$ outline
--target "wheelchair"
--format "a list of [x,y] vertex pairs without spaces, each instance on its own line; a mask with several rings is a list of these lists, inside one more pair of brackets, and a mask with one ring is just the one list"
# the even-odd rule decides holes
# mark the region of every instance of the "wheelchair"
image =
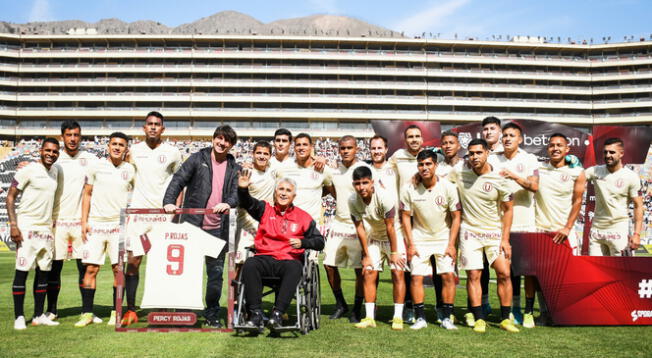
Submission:
[[[320,328],[321,303],[320,282],[320,277],[318,261],[311,257],[316,257],[317,252],[312,252],[312,250],[305,250],[303,258],[303,271],[301,279],[297,286],[293,301],[294,305],[291,304],[286,313],[290,315],[289,319],[286,319],[283,326],[274,330],[275,333],[290,332],[299,332],[304,335],[313,330]],[[241,279],[242,273],[242,269],[238,275],[237,279],[233,281],[236,298],[236,307],[234,308],[233,325],[236,334],[245,333],[260,333],[258,328],[247,325],[248,316],[244,293],[244,284]],[[263,291],[262,296],[264,297],[277,292],[280,282],[280,277],[263,277]],[[249,254],[247,258],[253,256],[253,249],[248,249]],[[292,313],[295,314],[294,324],[287,324],[293,321]],[[265,288],[270,288],[266,292]]]

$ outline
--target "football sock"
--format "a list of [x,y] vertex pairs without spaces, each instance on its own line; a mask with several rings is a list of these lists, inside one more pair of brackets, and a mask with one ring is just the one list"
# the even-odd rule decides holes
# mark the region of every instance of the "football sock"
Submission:
[[96,289],[82,288],[82,313],[91,313],[93,310],[93,305],[94,297]]
[[476,307],[471,307],[471,311],[473,314],[475,320],[484,319],[484,315],[481,306],[474,306]]
[[117,287],[113,286],[113,292],[112,309],[115,310],[116,310],[116,305],[117,291]]
[[364,299],[362,296],[355,296],[354,303],[353,312],[357,313],[359,317],[359,314],[361,311],[362,306]]
[[415,303],[414,305],[415,315],[418,320],[420,318],[425,320],[425,307],[424,303]]
[[521,281],[521,276],[514,276],[513,273],[511,277],[512,289],[513,301],[517,301],[517,298],[519,298],[519,303],[518,307],[520,307],[520,301]]
[[139,282],[139,275],[138,274],[134,275],[127,275],[125,282],[126,287],[127,309],[135,312],[136,308],[136,295],[137,289]]
[[526,297],[525,313],[527,314],[531,314],[533,311],[534,303],[535,299],[533,296],[532,298]]
[[[490,274],[489,265],[485,256],[484,261],[483,270],[480,278],[483,297],[486,295],[488,296],[489,292]],[[486,304],[488,304],[488,300],[487,302]],[[485,304],[484,302],[482,303]]]
[[[441,308],[444,304],[442,294],[443,283],[440,275],[433,275],[433,283],[435,292],[436,300],[436,306],[437,308]],[[433,258],[430,259],[433,260]]]
[[521,305],[520,306],[521,302],[520,295],[514,295],[513,298],[512,307],[515,309],[520,309]]
[[444,303],[442,306],[443,319],[444,318],[449,318],[451,315],[453,311],[453,304],[448,304]]
[[509,306],[500,306],[501,314],[501,320],[509,319],[511,310],[511,307]]
[[57,308],[58,298],[60,291],[61,276],[61,272],[63,265],[63,260],[54,260],[52,263],[52,267],[47,277],[47,311],[57,315]]
[[365,308],[366,316],[367,318],[376,319],[374,318],[375,314],[375,303],[373,302],[365,302]]
[[14,304],[15,319],[20,316],[24,316],[24,303],[27,275],[28,277],[28,272],[16,270],[14,279],[12,287],[12,291]]
[[488,305],[489,303],[489,294],[483,294],[482,297],[482,305]]
[[394,318],[402,318],[403,316],[403,312],[404,304],[399,304],[395,303],[394,306]]
[[548,312],[547,306],[544,298],[542,292],[538,291],[540,292],[537,292],[537,296],[539,304],[540,311],[542,314]]
[[48,271],[41,271],[37,269],[36,272],[35,283],[35,287],[33,292],[34,298],[34,317],[38,317],[42,315],[44,307],[47,290],[47,281]]
[[[407,289],[405,291],[405,296],[404,303],[406,308],[409,309],[413,309],[413,303],[411,295],[411,292],[409,288],[411,285],[411,281],[412,277],[410,272],[406,271],[404,271],[404,280],[405,286]],[[380,277],[380,275],[377,276]]]
[[83,264],[81,258],[76,260],[78,272],[78,283],[79,285],[80,293],[83,297],[83,281],[85,274],[86,270],[86,266]]
[[344,297],[342,290],[341,289],[339,290],[333,291],[336,301],[336,307],[347,307],[347,304]]

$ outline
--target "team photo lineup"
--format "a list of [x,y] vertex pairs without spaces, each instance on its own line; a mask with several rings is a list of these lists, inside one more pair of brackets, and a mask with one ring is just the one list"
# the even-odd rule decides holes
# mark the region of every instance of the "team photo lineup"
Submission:
[[[112,132],[104,148],[93,148],[103,156],[81,149],[83,128],[72,119],[61,122],[61,137],[41,139],[37,159],[20,163],[6,197],[11,239],[17,248],[12,289],[15,330],[26,330],[29,326],[58,326],[62,266],[76,264],[81,314],[74,327],[102,324],[127,327],[147,320],[145,310],[154,309],[202,312],[202,328],[223,329],[227,324],[220,302],[227,285],[223,280],[232,263],[237,309],[236,330],[253,334],[287,331],[295,319],[292,302],[310,307],[311,330],[319,327],[320,295],[334,297],[333,310],[322,313],[331,320],[346,319],[357,329],[384,329],[375,315],[379,307],[391,304],[378,300],[377,291],[391,283],[392,307],[391,330],[422,330],[433,324],[447,330],[471,330],[480,334],[495,326],[509,333],[554,324],[536,276],[514,274],[511,236],[515,233],[548,233],[551,241],[576,256],[632,256],[642,243],[645,206],[639,174],[624,166],[625,140],[614,136],[601,142],[603,165],[585,167],[571,151],[571,142],[564,133],[548,135],[546,161],[522,149],[525,129],[515,122],[505,122],[491,115],[481,120],[481,135],[463,144],[457,131],[441,131],[437,147],[425,146],[422,125],[408,125],[392,139],[377,134],[366,140],[347,135],[335,139],[337,151],[331,158],[316,152],[316,138],[281,128],[249,146],[236,148],[239,137],[229,125],[216,125],[212,140],[193,153],[183,153],[174,143],[164,140],[165,122],[163,114],[153,111],[142,118],[143,140],[137,143],[122,132]],[[95,292],[112,290],[96,278],[108,259],[113,276],[113,307],[109,317],[99,317],[94,307]],[[588,184],[594,186],[595,208],[586,241],[577,229]],[[306,289],[306,272],[322,269],[331,292]],[[454,307],[460,276],[466,277],[467,307]],[[436,321],[427,318],[426,290],[434,285]],[[354,271],[355,283],[352,290],[343,289],[341,271]],[[24,311],[27,292],[33,291],[34,311],[30,321]],[[490,307],[490,279],[495,278],[499,307]],[[262,300],[271,277],[274,297],[271,309]],[[389,154],[389,141],[400,141],[403,147]],[[390,282],[378,278],[384,269],[390,270]],[[488,322],[491,311],[498,311],[499,322]],[[35,276],[32,291],[27,284],[30,271]],[[125,296],[125,311],[115,309]],[[140,306],[136,304],[138,290],[143,290]],[[148,209],[151,213],[139,214],[136,209]],[[135,212],[120,216],[126,208]]]

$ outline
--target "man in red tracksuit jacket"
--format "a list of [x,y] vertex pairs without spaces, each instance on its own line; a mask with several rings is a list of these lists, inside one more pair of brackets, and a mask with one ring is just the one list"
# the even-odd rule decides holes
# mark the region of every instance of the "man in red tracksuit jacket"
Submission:
[[262,301],[262,276],[275,276],[280,277],[281,281],[271,316],[268,323],[272,329],[282,327],[282,317],[290,304],[302,275],[303,265],[302,261],[304,249],[322,250],[325,242],[314,221],[310,215],[292,204],[296,194],[296,183],[291,178],[283,178],[276,183],[273,206],[264,201],[253,198],[249,193],[248,189],[251,173],[245,169],[240,175],[238,181],[238,197],[240,205],[255,219],[260,222],[254,241],[256,255],[246,260],[242,269],[242,280],[245,286],[245,297],[248,311],[250,312],[249,325],[262,329],[264,318],[261,307]]

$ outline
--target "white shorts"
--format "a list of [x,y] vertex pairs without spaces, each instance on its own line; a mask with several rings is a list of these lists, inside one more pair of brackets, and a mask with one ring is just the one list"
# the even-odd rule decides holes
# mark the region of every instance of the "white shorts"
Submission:
[[410,262],[410,270],[412,276],[429,276],[433,274],[433,270],[430,258],[434,255],[437,272],[438,275],[455,272],[455,267],[453,259],[449,256],[444,254],[448,242],[443,243],[433,242],[421,242],[413,244],[418,253],[418,256],[414,256]]
[[49,228],[27,227],[19,227],[23,240],[20,246],[16,251],[16,270],[23,271],[28,271],[37,267],[42,271],[50,271],[54,254],[54,238]]
[[589,240],[589,256],[622,256],[623,251],[628,248],[629,240],[629,231],[628,227],[615,227],[612,229],[606,230],[602,230],[595,228],[591,228]]
[[[370,239],[368,245],[368,252],[373,264],[372,270],[377,271],[383,271],[384,264],[385,260],[389,265],[390,256],[392,251],[389,240],[385,241],[381,241]],[[397,251],[402,258],[406,260],[407,258],[405,246],[403,239],[401,235],[397,235]],[[396,266],[397,265],[390,264],[390,270],[409,271],[409,269]]]
[[81,232],[81,221],[73,221],[57,220],[53,229],[54,235],[54,239],[55,253],[54,260],[75,259],[82,259],[82,250],[83,242]]
[[108,253],[111,265],[119,264],[119,249],[120,225],[116,222],[89,222],[90,231],[87,235],[87,240],[82,249],[82,262],[85,264],[104,265],[106,258],[106,254]]
[[475,229],[469,229],[468,227],[462,226],[460,230],[459,250],[460,252],[460,263],[459,268],[463,270],[483,270],[483,253],[485,253],[490,267],[498,257],[505,255],[500,252],[500,245],[502,237],[501,231],[486,231]]
[[132,252],[132,256],[137,257],[145,255],[145,253],[140,236],[149,232],[155,225],[165,223],[172,219],[173,215],[167,214],[130,214],[127,216],[126,227],[126,251]]
[[331,228],[326,241],[324,249],[324,257],[323,264],[327,266],[332,266],[340,268],[352,268],[357,269],[362,267],[361,264],[362,250],[358,236],[354,225],[333,220],[331,224]]

